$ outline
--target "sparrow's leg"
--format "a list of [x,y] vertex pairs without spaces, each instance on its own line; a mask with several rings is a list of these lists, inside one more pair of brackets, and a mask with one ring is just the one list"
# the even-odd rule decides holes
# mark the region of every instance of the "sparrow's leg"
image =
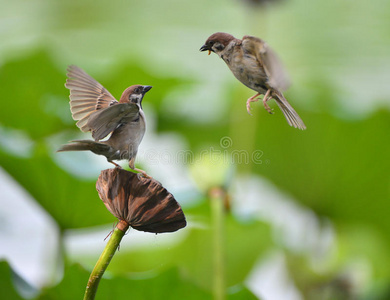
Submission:
[[143,170],[136,168],[132,169],[134,170],[141,173],[145,178],[151,178],[151,176],[150,176]]
[[129,165],[130,169],[131,169],[140,173],[146,178],[151,178],[151,176],[150,176],[144,171],[140,169],[136,168],[135,167],[135,157],[132,157],[129,161]]
[[123,168],[121,166],[112,161],[107,161],[110,163],[114,164],[115,166],[115,167],[119,168]]
[[259,100],[260,99],[256,99],[256,96],[257,98],[260,94],[261,93],[257,93],[257,94],[249,98],[246,103],[246,106],[248,114],[252,115],[251,112],[250,104],[251,102],[255,102]]
[[263,104],[266,110],[271,114],[273,114],[273,113],[272,109],[268,106],[267,101],[271,99],[272,98],[270,94],[271,94],[271,89],[268,89],[266,93],[263,98]]

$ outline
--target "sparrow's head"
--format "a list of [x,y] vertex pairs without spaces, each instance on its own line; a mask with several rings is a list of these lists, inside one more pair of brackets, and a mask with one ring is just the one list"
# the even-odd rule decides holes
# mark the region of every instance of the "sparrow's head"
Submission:
[[218,54],[223,51],[228,44],[233,40],[235,39],[233,36],[227,33],[219,32],[212,34],[206,41],[204,45],[200,48],[200,51],[204,51],[209,50],[209,56],[211,52]]
[[146,92],[148,92],[152,87],[153,86],[134,85],[129,87],[123,92],[119,102],[122,103],[132,103],[139,104],[142,108],[141,103]]

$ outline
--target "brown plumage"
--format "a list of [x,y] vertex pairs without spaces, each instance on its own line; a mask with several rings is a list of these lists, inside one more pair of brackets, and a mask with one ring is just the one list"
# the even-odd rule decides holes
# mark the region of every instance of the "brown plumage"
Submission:
[[[142,109],[142,101],[145,93],[151,89],[151,86],[134,85],[129,87],[123,92],[119,102],[98,82],[77,66],[70,66],[68,69],[68,78],[65,85],[70,91],[70,107],[73,119],[79,121],[75,124],[84,132],[90,131],[94,140],[77,140],[63,146],[57,151],[91,151],[96,154],[106,156],[107,160],[116,165],[112,160],[129,160],[129,166],[133,169],[135,169],[134,163],[139,146],[145,132],[146,124],[145,116]],[[100,141],[110,134],[112,135],[105,141]]]
[[210,36],[199,50],[213,52],[220,56],[228,66],[236,78],[246,86],[258,93],[247,100],[247,110],[250,115],[250,103],[258,100],[259,95],[264,94],[263,103],[268,112],[273,113],[266,101],[272,98],[276,100],[276,102],[282,111],[289,125],[301,129],[307,129],[302,120],[283,95],[282,91],[286,89],[290,83],[282,65],[276,55],[268,45],[262,40],[256,37],[250,36],[245,36],[240,40],[227,33],[218,32]]

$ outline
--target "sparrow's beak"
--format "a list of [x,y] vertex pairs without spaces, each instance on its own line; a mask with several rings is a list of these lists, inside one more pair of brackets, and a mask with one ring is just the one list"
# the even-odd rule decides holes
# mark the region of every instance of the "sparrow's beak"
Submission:
[[144,94],[149,91],[152,87],[153,86],[143,86],[143,94]]
[[203,45],[200,49],[200,51],[206,51],[207,50],[208,51],[208,55],[210,55],[212,50],[206,45]]

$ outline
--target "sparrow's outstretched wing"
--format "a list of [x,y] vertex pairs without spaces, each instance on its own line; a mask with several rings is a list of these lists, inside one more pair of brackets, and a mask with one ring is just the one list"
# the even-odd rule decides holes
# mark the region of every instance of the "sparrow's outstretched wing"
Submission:
[[118,103],[118,102],[102,85],[77,66],[72,65],[67,68],[68,73],[67,74],[68,78],[66,81],[65,87],[70,90],[70,106],[73,119],[78,121],[76,125],[84,132],[90,131],[86,126],[86,125],[92,113]]
[[99,110],[98,110],[89,115],[88,121],[84,127],[86,131],[92,131],[92,137],[97,141],[101,140],[120,126],[136,120],[139,118],[139,106],[133,103],[121,103]]
[[290,84],[289,78],[282,64],[278,58],[275,52],[269,47],[267,43],[260,39],[256,37],[250,36],[244,36],[242,40],[242,47],[250,53],[255,53],[258,61],[263,67],[268,77],[268,84],[273,88],[282,91],[288,88]]

